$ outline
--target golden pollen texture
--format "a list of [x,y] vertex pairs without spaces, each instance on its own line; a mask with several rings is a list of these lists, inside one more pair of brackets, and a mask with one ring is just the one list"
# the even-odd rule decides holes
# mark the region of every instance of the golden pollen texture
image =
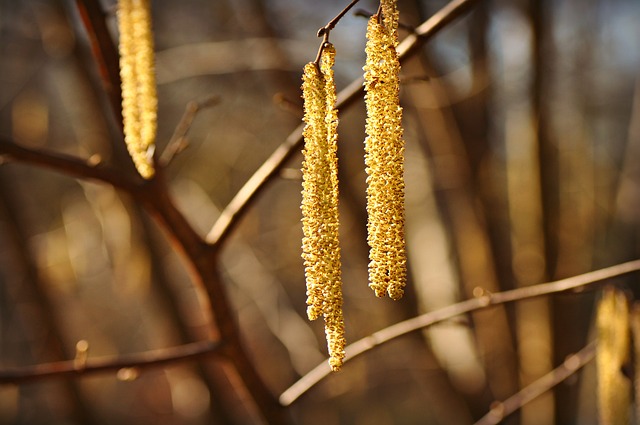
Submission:
[[629,314],[628,300],[623,292],[612,288],[606,288],[597,309],[597,341],[596,361],[598,384],[598,395],[600,423],[606,425],[629,423],[628,413],[630,405],[630,396],[631,388],[629,380],[622,374],[622,367],[628,362],[630,345]]
[[154,59],[153,36],[151,26],[150,0],[118,0],[118,25],[120,36],[119,44],[120,60],[120,73],[122,84],[122,106],[125,141],[130,155],[139,173],[143,178],[148,179],[154,175],[153,160],[154,143],[156,135],[157,121],[157,98],[154,65]]
[[366,92],[365,99],[367,112],[365,148],[365,160],[367,176],[368,243],[370,247],[369,262],[369,285],[378,297],[389,295],[394,301],[402,297],[406,283],[406,255],[404,229],[405,218],[404,205],[404,145],[402,123],[402,109],[399,103],[399,76],[400,66],[396,47],[398,43],[398,14],[394,0],[382,0],[382,20],[375,14],[369,21],[367,30],[366,61],[364,68],[365,88]]
[[314,62],[305,65],[303,77],[304,121],[306,125],[303,132],[304,140],[303,158],[302,221],[303,226],[302,257],[304,261],[307,292],[307,314],[311,321],[323,315],[325,320],[325,330],[330,358],[329,362],[333,371],[338,370],[343,363],[345,345],[340,253],[338,229],[339,225],[338,218],[337,118],[336,101],[336,92],[332,67],[335,60],[335,50],[330,43],[323,47],[319,68]]

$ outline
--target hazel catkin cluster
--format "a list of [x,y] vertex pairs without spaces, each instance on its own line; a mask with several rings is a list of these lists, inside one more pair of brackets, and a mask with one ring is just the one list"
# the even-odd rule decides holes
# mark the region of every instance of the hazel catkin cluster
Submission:
[[302,256],[304,260],[307,290],[307,312],[310,320],[314,320],[321,316],[325,318],[325,330],[330,358],[329,362],[332,370],[338,370],[343,363],[345,346],[340,252],[338,236],[338,226],[337,124],[336,95],[332,66],[335,60],[335,49],[327,42],[322,49],[320,64],[310,63],[305,66],[303,77],[304,120],[306,124],[303,134],[305,143],[303,153],[303,184],[302,197],[303,251]]
[[[367,115],[365,149],[365,160],[367,176],[367,197],[369,260],[369,285],[379,297],[387,295],[396,300],[402,297],[406,281],[406,256],[404,234],[404,145],[402,123],[402,109],[399,104],[399,59],[396,49],[398,42],[398,14],[395,0],[382,0],[379,12],[368,23],[366,51],[367,59],[364,69]],[[323,315],[330,357],[329,362],[332,369],[337,371],[344,361],[345,347],[342,289],[338,229],[337,127],[336,92],[332,69],[335,59],[335,50],[328,40],[329,32],[348,8],[317,33],[324,37],[317,59],[304,67],[303,81],[304,117],[303,184],[302,199],[303,249],[307,294],[307,314],[311,321]]]
[[117,17],[120,36],[119,44],[120,60],[120,73],[122,85],[122,106],[125,141],[130,155],[139,173],[143,178],[148,179],[154,176],[153,155],[157,124],[157,98],[154,65],[154,56],[153,37],[151,25],[150,0],[119,0]]

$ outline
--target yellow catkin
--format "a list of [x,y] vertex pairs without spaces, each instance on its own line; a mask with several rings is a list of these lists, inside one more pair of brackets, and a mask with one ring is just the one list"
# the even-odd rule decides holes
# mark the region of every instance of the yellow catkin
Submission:
[[600,425],[619,425],[629,423],[630,394],[631,388],[630,381],[622,374],[622,367],[628,362],[630,345],[629,336],[629,310],[627,298],[623,292],[612,288],[606,288],[597,308],[597,347],[596,360],[598,383],[598,393]]
[[398,43],[398,14],[394,0],[382,0],[382,20],[375,14],[369,21],[367,30],[366,61],[364,68],[365,88],[366,92],[365,99],[367,111],[365,150],[365,159],[367,178],[368,241],[370,248],[369,285],[378,297],[389,295],[394,301],[402,297],[406,281],[406,255],[404,229],[405,216],[404,207],[404,145],[402,123],[402,109],[399,104],[399,76],[400,66],[396,47]]
[[634,364],[632,368],[634,372],[633,383],[635,399],[634,405],[636,414],[636,418],[640,418],[640,302],[636,301],[633,305],[630,321],[631,325],[633,348],[633,356],[632,356]]
[[310,320],[314,320],[322,315],[325,320],[325,330],[330,358],[329,362],[332,370],[338,370],[343,363],[345,346],[340,251],[338,237],[337,125],[336,94],[332,68],[335,58],[335,49],[329,44],[324,47],[321,57],[320,69],[313,63],[307,64],[304,68],[303,80],[304,118],[306,125],[303,133],[304,137],[303,184],[302,196],[303,252],[307,290],[307,312]]
[[154,65],[154,58],[153,35],[151,27],[150,0],[118,0],[118,26],[120,34],[119,48],[120,54],[120,73],[122,84],[122,105],[125,140],[129,153],[138,171],[142,177],[149,179],[154,175],[153,160],[154,143],[156,135],[157,119],[157,98]]

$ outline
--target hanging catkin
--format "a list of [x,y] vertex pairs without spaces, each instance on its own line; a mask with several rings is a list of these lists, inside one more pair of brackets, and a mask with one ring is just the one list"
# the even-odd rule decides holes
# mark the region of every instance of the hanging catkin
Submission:
[[303,252],[307,290],[307,312],[310,320],[314,320],[323,315],[325,320],[325,330],[330,358],[329,362],[332,370],[338,370],[343,363],[345,346],[340,252],[338,237],[337,127],[336,92],[332,69],[335,59],[335,48],[327,42],[323,47],[319,66],[314,63],[307,64],[304,68],[303,80],[304,118],[306,125],[303,133],[304,137],[303,184],[302,196]]
[[628,300],[624,292],[611,287],[605,289],[597,309],[597,342],[596,361],[598,384],[598,411],[601,425],[616,425],[629,423],[629,417],[631,386],[629,379],[624,376],[622,369],[629,360],[630,340],[630,329]]
[[130,155],[140,175],[146,179],[150,178],[154,175],[153,160],[154,143],[156,134],[157,118],[157,98],[154,65],[154,53],[149,0],[118,0],[118,26],[120,34],[119,46],[120,58],[120,73],[122,84],[122,106],[125,141]]
[[381,15],[374,15],[369,21],[367,30],[366,61],[364,68],[365,88],[366,92],[365,99],[367,112],[365,148],[365,159],[367,178],[368,241],[370,248],[369,261],[369,285],[379,298],[387,294],[395,301],[403,296],[406,279],[406,258],[404,228],[405,217],[404,208],[404,145],[402,123],[402,109],[399,104],[399,76],[400,66],[396,47],[398,43],[398,14],[394,0],[381,0]]

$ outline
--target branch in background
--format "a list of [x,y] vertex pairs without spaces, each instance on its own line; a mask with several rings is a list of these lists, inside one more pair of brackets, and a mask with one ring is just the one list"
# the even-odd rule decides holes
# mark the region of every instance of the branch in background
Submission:
[[539,396],[543,394],[572,376],[579,370],[594,359],[596,351],[596,342],[591,342],[580,351],[567,357],[563,364],[524,388],[520,391],[502,402],[497,402],[493,404],[490,411],[473,425],[493,425],[497,424],[516,411]]
[[117,123],[122,128],[122,107],[121,88],[119,70],[119,56],[118,51],[110,35],[106,22],[106,15],[103,11],[101,4],[98,0],[77,0],[76,4],[91,44],[91,48],[99,70],[101,78]]
[[[600,282],[604,280],[634,272],[640,271],[640,260],[635,260],[591,272],[556,281],[490,294],[482,293],[479,297],[463,301],[395,324],[372,334],[347,346],[345,363],[366,352],[399,337],[444,321],[460,315],[492,306],[576,289],[584,289],[585,286]],[[290,405],[306,392],[330,374],[330,369],[327,363],[322,362],[281,394],[280,403],[285,406]]]
[[200,102],[192,101],[186,105],[184,113],[175,129],[173,134],[168,144],[160,156],[159,162],[164,169],[175,157],[188,147],[188,142],[186,137],[197,114],[201,110],[216,105],[221,99],[217,96],[211,96]]
[[117,188],[130,193],[136,192],[140,186],[138,181],[123,175],[123,172],[111,166],[101,162],[99,157],[92,157],[86,160],[66,154],[58,153],[42,149],[34,149],[22,146],[9,140],[0,138],[0,156],[17,161],[39,166],[71,176],[76,178],[83,179],[95,180],[110,184]]
[[[73,360],[0,370],[0,384],[14,383],[14,384],[51,378],[73,377],[102,372],[119,372],[124,369],[132,369],[137,370],[152,367],[157,367],[182,361],[195,359],[217,353],[222,346],[221,342],[203,341],[174,347],[114,357],[109,357],[90,359],[83,361]],[[129,372],[135,375],[135,370]]]
[[[288,136],[283,144],[279,146],[238,192],[224,210],[206,237],[207,243],[218,246],[223,243],[257,197],[284,165],[301,147],[303,142],[302,132],[305,125],[301,124]],[[401,61],[414,53],[421,44],[431,38],[448,24],[462,15],[475,3],[480,0],[454,0],[415,29],[415,33],[411,34],[401,42],[397,49]],[[356,101],[364,90],[362,77],[355,80],[339,93],[336,108],[342,111]]]

